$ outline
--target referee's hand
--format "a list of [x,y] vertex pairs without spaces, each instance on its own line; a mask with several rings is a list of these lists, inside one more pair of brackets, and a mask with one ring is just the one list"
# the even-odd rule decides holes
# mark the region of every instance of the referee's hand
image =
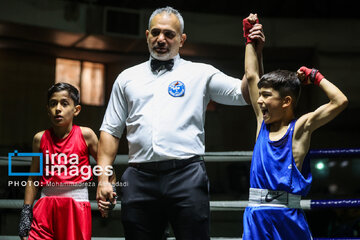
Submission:
[[97,189],[96,199],[98,204],[98,208],[101,214],[101,216],[107,218],[108,216],[109,211],[111,207],[111,205],[115,205],[116,203],[116,194],[113,190],[113,189],[112,185],[108,182],[99,182]]

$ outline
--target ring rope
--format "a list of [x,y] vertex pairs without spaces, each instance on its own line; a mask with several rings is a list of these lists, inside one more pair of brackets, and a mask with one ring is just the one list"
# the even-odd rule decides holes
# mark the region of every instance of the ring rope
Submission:
[[[251,161],[252,155],[252,151],[234,151],[230,152],[206,152],[204,157],[205,162],[246,162]],[[309,151],[310,156],[312,159],[328,157],[349,157],[360,156],[360,148],[352,148],[350,149],[313,149]],[[21,166],[26,166],[26,165],[30,166],[31,158],[27,157],[23,158],[19,157],[15,157],[12,161],[12,165]],[[122,165],[128,163],[128,155],[116,155],[115,162],[114,160],[114,165]],[[0,156],[0,166],[8,166],[8,156]],[[93,166],[97,162],[90,156],[90,162]]]
[[[308,200],[304,199],[306,200],[301,200],[300,204],[302,209],[307,210],[323,208],[356,208],[360,207],[360,199],[347,199],[325,200]],[[210,201],[210,207],[211,211],[243,211],[246,207],[248,205],[248,201]],[[24,201],[19,199],[0,199],[0,209],[21,209]],[[98,209],[96,200],[91,200],[90,202],[92,211]],[[121,205],[119,201],[118,201],[115,208],[113,210],[117,211],[121,211]]]

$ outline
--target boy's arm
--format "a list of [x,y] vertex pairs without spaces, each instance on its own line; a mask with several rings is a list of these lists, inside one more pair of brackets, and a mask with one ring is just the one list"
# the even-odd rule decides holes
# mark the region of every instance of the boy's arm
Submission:
[[96,160],[97,160],[98,141],[98,137],[97,136],[92,129],[85,127],[80,127],[85,140],[88,147],[89,152],[92,157]]
[[[26,240],[29,233],[32,221],[32,206],[36,197],[38,190],[38,185],[34,183],[40,179],[36,176],[29,176],[27,182],[25,189],[24,205],[23,205],[20,217],[19,226],[19,234],[21,240]],[[33,141],[33,147],[32,145],[33,152],[39,152],[40,148],[40,141],[42,136],[44,132],[39,132],[34,136]],[[30,172],[40,172],[40,161],[39,157],[33,157],[30,169]]]
[[[258,23],[257,16],[256,14],[249,14],[251,15],[247,18],[243,20],[243,24],[244,36],[246,40],[246,44],[252,42],[254,43],[254,45],[258,60],[259,75],[260,77],[262,76],[264,72],[262,51],[265,43],[265,36],[263,32],[263,27],[262,25]],[[241,90],[243,94],[243,96],[245,100],[248,104],[251,104],[251,99],[250,99],[248,83],[247,80],[246,75],[245,73],[242,79]],[[247,22],[250,16],[252,17],[251,22]]]
[[[314,111],[304,115],[299,120],[305,121],[304,127],[311,133],[320,127],[324,125],[334,119],[339,113],[345,109],[348,103],[348,99],[336,86],[321,75],[317,70],[313,69],[309,69],[305,67],[301,67],[297,73],[299,78],[303,84],[309,84],[312,82],[320,87],[325,93],[329,99],[329,102],[321,106]],[[312,72],[317,73],[311,76]]]
[[[260,77],[260,73],[258,55],[255,48],[255,43],[248,39],[247,38],[247,43],[245,49],[245,74],[248,82],[249,92],[251,103],[255,113],[257,121],[257,125],[256,138],[257,138],[263,119],[263,117],[259,105],[257,104],[257,100],[259,96],[259,90],[257,86]],[[253,14],[249,14],[251,15],[243,21],[244,29],[245,34],[249,28],[256,22],[257,16]]]
[[[25,193],[24,204],[27,204],[32,205],[35,199],[38,189],[39,188],[34,186],[34,182],[39,180],[40,179],[36,176],[29,176],[26,187],[25,188]],[[40,144],[41,138],[44,132],[43,131],[36,134],[33,139],[33,144],[32,148],[34,153],[39,153],[40,149]],[[40,168],[40,161],[39,157],[33,157],[30,169],[30,172],[38,172],[40,171],[39,166]]]
[[307,85],[313,83],[321,88],[325,93],[329,99],[329,102],[321,106],[314,111],[309,113],[305,114],[298,119],[295,125],[293,140],[293,155],[297,166],[300,171],[301,169],[303,160],[309,149],[310,145],[311,135],[315,130],[324,125],[332,120],[342,111],[346,108],[348,101],[347,97],[333,84],[322,76],[319,72],[303,67],[298,70],[297,74],[302,84]]
[[[258,36],[256,35],[260,33],[262,34],[262,38],[257,41],[255,49],[256,49],[258,61],[259,75],[260,78],[263,74],[264,73],[263,60],[262,51],[265,41],[265,37],[262,32],[262,27],[260,24],[256,24],[251,30],[250,36]],[[247,104],[251,104],[251,99],[250,99],[248,83],[246,76],[246,74],[244,74],[242,80],[241,86],[241,90],[243,97]]]

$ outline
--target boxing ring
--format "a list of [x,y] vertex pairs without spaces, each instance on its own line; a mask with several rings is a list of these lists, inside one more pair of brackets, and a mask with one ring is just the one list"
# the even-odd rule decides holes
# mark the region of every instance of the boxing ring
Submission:
[[[306,211],[317,210],[315,209],[359,208],[360,206],[360,199],[355,198],[353,199],[305,199],[301,200],[301,208]],[[310,151],[311,161],[315,161],[319,159],[334,159],[334,161],[340,161],[344,159],[354,158],[360,160],[360,148],[358,149],[328,149],[312,150]],[[204,156],[205,162],[248,162],[251,160],[252,152],[209,152]],[[242,201],[210,201],[210,209],[212,212],[217,211],[226,211],[241,212],[247,207],[247,199]],[[19,209],[19,214],[23,204],[23,199],[0,199],[0,209]],[[11,162],[12,165],[17,166],[21,166],[30,165],[31,159],[18,159]],[[118,165],[127,164],[127,156],[123,155],[117,155],[114,165]],[[8,240],[19,239],[18,236],[6,236],[0,234],[0,240]],[[97,237],[93,237],[92,240],[103,240],[122,239],[124,238],[104,237],[106,238]],[[8,164],[8,157],[0,157],[0,167]],[[353,238],[349,237],[343,238],[317,238],[314,235],[314,239],[360,239],[360,232],[359,234],[359,238]],[[227,240],[225,239],[239,240],[241,236],[237,238],[227,238],[215,237],[210,239],[217,240]],[[92,210],[97,210],[97,204],[95,200],[90,200]],[[119,201],[113,211],[121,211],[121,206]],[[95,165],[94,159],[91,159],[91,165]],[[169,240],[174,238],[168,237]]]

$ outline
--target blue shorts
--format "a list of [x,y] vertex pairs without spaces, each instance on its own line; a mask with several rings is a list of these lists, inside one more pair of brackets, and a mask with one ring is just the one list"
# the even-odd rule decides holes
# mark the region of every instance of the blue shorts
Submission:
[[304,213],[302,209],[261,206],[262,207],[247,207],[244,212],[243,223],[244,227],[243,240],[266,239],[272,240],[281,239],[303,240],[312,239],[310,230],[305,217]]

